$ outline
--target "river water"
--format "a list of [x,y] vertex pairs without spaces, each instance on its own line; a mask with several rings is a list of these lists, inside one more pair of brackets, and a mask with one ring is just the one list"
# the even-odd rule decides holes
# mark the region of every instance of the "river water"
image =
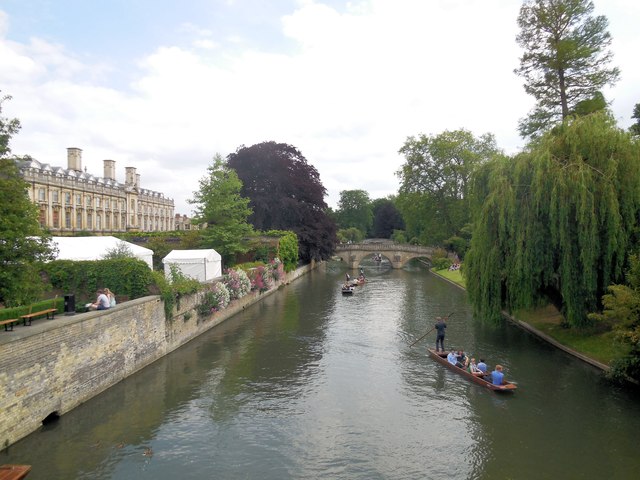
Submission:
[[[610,386],[596,369],[562,353],[511,325],[490,326],[474,319],[463,292],[417,266],[399,271],[372,266],[365,269],[369,282],[347,298],[339,290],[345,271],[333,263],[326,268],[314,271],[69,413],[0,453],[0,463],[25,463],[34,466],[28,480],[45,479],[467,479],[640,479],[640,459],[636,444],[640,428],[640,398],[636,392]],[[519,383],[516,394],[497,394],[472,383],[431,360],[424,351],[436,341],[433,333],[411,349],[408,345],[431,328],[435,316],[451,313],[445,345],[464,349],[477,358],[484,356],[490,366],[499,363],[505,367],[506,377]]]

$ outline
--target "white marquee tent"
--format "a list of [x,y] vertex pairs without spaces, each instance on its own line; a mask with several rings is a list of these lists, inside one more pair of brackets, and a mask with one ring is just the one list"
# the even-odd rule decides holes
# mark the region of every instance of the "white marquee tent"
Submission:
[[222,263],[220,254],[213,249],[201,249],[197,250],[173,250],[163,259],[165,274],[168,278],[170,274],[170,266],[174,265],[186,276],[197,280],[203,282],[213,279],[222,275]]
[[103,259],[106,254],[118,248],[122,242],[129,248],[136,258],[143,260],[148,264],[149,268],[153,269],[153,251],[147,248],[128,242],[124,241],[112,236],[92,236],[90,237],[52,237],[52,244],[58,248],[58,254],[56,259],[63,260],[74,260],[78,261],[87,260],[98,260]]

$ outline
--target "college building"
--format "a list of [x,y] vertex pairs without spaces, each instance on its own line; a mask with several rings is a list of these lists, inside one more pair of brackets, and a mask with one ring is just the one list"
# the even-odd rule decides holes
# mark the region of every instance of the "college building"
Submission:
[[100,235],[109,235],[113,233],[135,231],[142,232],[171,231],[175,230],[174,201],[161,193],[141,188],[139,175],[134,167],[125,167],[125,184],[118,182],[115,175],[116,169],[114,160],[104,160],[104,173],[102,177],[92,175],[82,168],[82,149],[73,147],[67,149],[67,168],[52,166],[33,159],[19,160],[18,164],[24,179],[28,184],[28,196],[38,206],[40,223],[55,235],[71,234],[84,231]]

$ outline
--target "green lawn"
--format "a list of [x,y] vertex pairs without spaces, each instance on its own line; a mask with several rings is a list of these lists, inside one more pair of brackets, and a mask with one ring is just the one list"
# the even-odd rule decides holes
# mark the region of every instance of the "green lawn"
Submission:
[[433,272],[453,282],[462,286],[462,287],[466,287],[465,279],[463,277],[460,270],[451,271],[447,269],[441,270],[433,270]]
[[615,333],[611,331],[601,332],[595,332],[591,329],[583,330],[562,327],[563,318],[557,310],[551,306],[541,308],[529,311],[520,311],[514,312],[513,316],[518,319],[527,323],[533,327],[551,337],[560,343],[604,364],[608,364],[614,359],[627,353],[629,347],[618,343],[615,339]]

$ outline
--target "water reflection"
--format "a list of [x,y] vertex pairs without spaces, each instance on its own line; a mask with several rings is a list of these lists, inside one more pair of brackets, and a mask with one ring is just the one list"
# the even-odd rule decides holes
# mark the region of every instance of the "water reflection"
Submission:
[[[339,288],[345,271],[336,265],[325,272],[317,271],[273,295],[68,414],[53,427],[41,430],[0,455],[3,463],[32,463],[32,479],[50,479],[299,478],[489,479],[514,478],[631,478],[640,466],[634,447],[640,420],[640,403],[632,392],[610,388],[593,369],[545,345],[519,329],[507,325],[491,326],[474,320],[463,292],[416,268],[403,272],[371,267],[365,271],[370,281],[351,297],[342,297]],[[452,312],[445,345],[506,366],[507,376],[518,381],[519,391],[513,396],[500,396],[468,381],[429,359],[425,352],[436,340],[433,334],[411,348],[410,344],[431,328],[435,316]]]

